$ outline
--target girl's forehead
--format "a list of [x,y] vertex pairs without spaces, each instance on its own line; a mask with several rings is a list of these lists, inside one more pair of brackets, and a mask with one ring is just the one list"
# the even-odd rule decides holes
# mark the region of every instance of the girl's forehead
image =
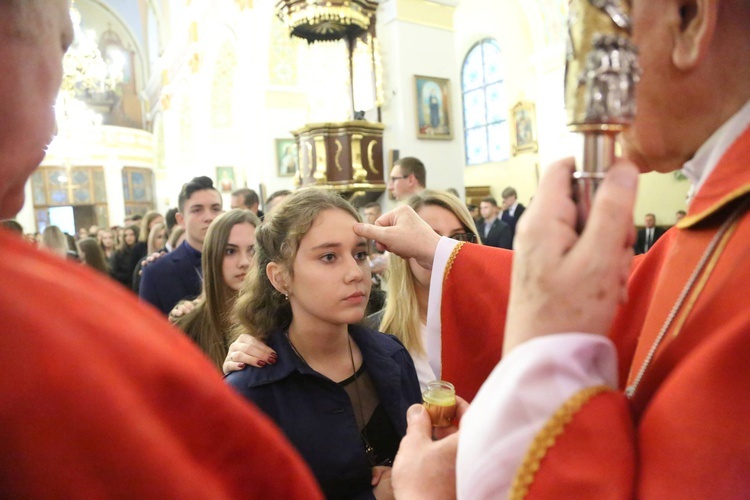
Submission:
[[310,228],[306,234],[300,239],[300,247],[314,247],[321,244],[342,244],[357,243],[365,240],[354,233],[353,227],[359,221],[350,213],[342,209],[335,208],[325,210],[321,212],[314,218]]

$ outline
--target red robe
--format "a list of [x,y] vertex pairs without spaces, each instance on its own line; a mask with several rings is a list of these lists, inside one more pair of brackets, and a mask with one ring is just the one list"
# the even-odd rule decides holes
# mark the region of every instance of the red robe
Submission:
[[0,492],[10,498],[322,498],[315,479],[280,431],[261,413],[238,396],[221,379],[215,368],[183,334],[120,286],[86,268],[37,251],[16,236],[0,230],[0,395]]
[[[511,495],[547,498],[747,498],[750,494],[750,355],[750,300],[743,290],[750,282],[750,213],[744,210],[719,243],[682,305],[632,399],[626,398],[622,390],[587,391],[570,401],[550,421],[531,446],[520,469]],[[609,334],[617,348],[621,390],[631,384],[675,303],[719,227],[741,203],[750,201],[750,128],[730,147],[691,203],[689,215],[662,237],[648,253],[635,259],[629,283],[629,301],[620,309]],[[509,285],[510,253],[486,247],[464,244],[454,257],[444,279],[441,318],[443,329],[443,379],[456,382],[457,392],[473,397],[500,357]]]

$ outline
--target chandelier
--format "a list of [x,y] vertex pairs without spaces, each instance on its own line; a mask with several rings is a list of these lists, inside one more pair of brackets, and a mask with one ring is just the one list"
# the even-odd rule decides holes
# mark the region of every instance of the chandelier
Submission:
[[100,50],[93,30],[83,30],[81,26],[81,15],[75,8],[71,8],[70,13],[75,35],[73,43],[63,58],[63,75],[61,87],[55,106],[55,111],[58,133],[48,148],[47,153],[58,157],[64,166],[69,167],[91,141],[96,138],[103,122],[103,117],[96,109],[114,102],[115,92],[124,77],[124,60],[113,60],[105,61]]
[[73,43],[65,55],[63,61],[63,78],[61,91],[80,99],[89,100],[107,100],[109,93],[114,92],[124,77],[124,60],[111,60],[105,61],[100,50],[93,30],[83,30],[81,26],[81,14],[71,6],[70,13],[74,28],[75,38]]
[[317,41],[331,41],[346,38],[353,39],[369,29],[379,2],[375,0],[279,0],[276,5],[277,14],[290,30],[290,34],[306,40],[310,43]]

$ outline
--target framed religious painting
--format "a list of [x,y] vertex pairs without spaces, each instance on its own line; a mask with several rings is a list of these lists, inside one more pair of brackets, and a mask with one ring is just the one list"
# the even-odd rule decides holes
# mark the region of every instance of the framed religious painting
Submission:
[[221,193],[230,193],[235,190],[237,184],[236,181],[234,167],[230,166],[220,166],[216,168],[216,186]]
[[277,167],[277,172],[279,177],[291,177],[296,174],[298,166],[298,150],[296,141],[293,139],[276,139],[275,143]]
[[520,101],[511,109],[510,125],[512,144],[512,152],[514,156],[526,152],[538,152],[538,147],[536,127],[535,108],[534,103],[527,101]]
[[415,75],[417,131],[417,138],[422,139],[448,140],[453,138],[449,79]]

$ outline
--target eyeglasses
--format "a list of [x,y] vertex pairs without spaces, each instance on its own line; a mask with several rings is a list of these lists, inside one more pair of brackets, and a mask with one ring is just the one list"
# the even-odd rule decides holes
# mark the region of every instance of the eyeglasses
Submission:
[[469,232],[465,232],[463,233],[456,233],[449,236],[449,238],[457,241],[461,241],[465,242],[474,243],[476,242],[476,234]]
[[409,177],[408,175],[406,176],[391,176],[389,180],[389,183],[396,182],[394,181],[405,179]]

